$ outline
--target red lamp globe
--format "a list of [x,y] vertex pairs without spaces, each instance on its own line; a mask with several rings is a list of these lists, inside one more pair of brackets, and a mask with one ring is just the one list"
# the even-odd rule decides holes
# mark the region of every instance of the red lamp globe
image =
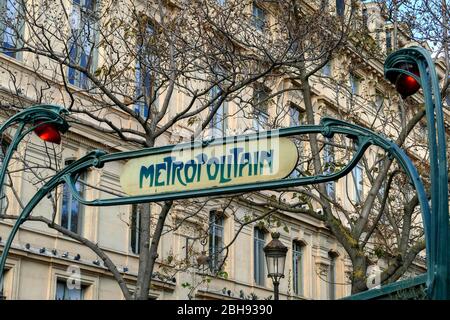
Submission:
[[[401,94],[402,98],[408,97],[416,93],[420,88],[420,83],[413,77],[409,75],[403,74],[399,74],[395,83],[396,90]],[[395,67],[406,70],[414,74],[420,78],[420,74],[416,67],[408,63],[406,63]]]
[[52,123],[44,123],[39,125],[39,123],[38,122],[36,129],[35,127],[34,131],[39,138],[47,142],[59,144],[61,143],[61,135],[56,125]]

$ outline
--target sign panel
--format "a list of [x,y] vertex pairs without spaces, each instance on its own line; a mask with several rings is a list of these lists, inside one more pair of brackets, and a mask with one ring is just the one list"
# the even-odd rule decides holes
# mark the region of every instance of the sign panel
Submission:
[[189,191],[210,188],[239,185],[281,179],[286,177],[295,169],[298,159],[297,147],[290,139],[275,137],[265,137],[254,140],[238,141],[217,145],[210,145],[205,147],[189,148],[175,148],[166,153],[147,156],[129,160],[125,165],[120,178],[121,185],[124,192],[131,196],[147,195],[160,193]]

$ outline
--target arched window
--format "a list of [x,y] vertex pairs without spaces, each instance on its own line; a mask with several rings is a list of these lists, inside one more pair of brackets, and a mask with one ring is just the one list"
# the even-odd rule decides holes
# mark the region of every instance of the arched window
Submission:
[[337,252],[333,250],[329,250],[328,254],[330,261],[328,273],[328,281],[329,287],[328,285],[329,291],[329,299],[332,300],[336,299],[336,265],[337,257],[339,256],[338,252]]

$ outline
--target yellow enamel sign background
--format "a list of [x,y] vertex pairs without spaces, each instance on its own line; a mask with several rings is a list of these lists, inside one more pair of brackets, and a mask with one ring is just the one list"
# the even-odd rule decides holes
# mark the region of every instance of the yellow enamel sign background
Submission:
[[123,191],[130,196],[147,195],[170,192],[178,192],[195,190],[207,188],[223,187],[282,179],[290,174],[296,166],[298,159],[298,153],[296,145],[289,138],[269,137],[256,140],[235,142],[225,144],[194,148],[187,148],[183,149],[175,147],[172,151],[162,154],[146,156],[129,160],[124,167],[120,179]]

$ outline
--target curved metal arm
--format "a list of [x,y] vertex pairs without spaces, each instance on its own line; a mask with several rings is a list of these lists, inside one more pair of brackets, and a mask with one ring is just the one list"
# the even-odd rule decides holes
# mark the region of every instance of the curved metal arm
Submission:
[[[65,133],[69,128],[69,126],[65,119],[65,117],[69,112],[61,106],[53,105],[34,105],[16,114],[3,123],[0,127],[0,138],[7,129],[14,125],[18,125],[13,138],[6,151],[0,170],[0,202],[4,195],[4,182],[8,166],[13,154],[16,150],[19,143],[29,132],[34,130],[39,125],[46,123],[51,123],[56,125],[61,133]],[[6,258],[13,239],[20,226],[26,219],[22,217],[22,215],[28,217],[26,208],[24,208],[21,217],[15,223],[6,243],[0,259],[0,291],[2,287],[3,275],[4,266],[6,262]],[[28,124],[34,124],[30,128],[25,129]]]
[[44,185],[31,199],[24,208],[14,224],[12,229],[3,249],[0,260],[0,284],[3,279],[3,272],[6,261],[12,242],[20,227],[28,218],[32,211],[41,200],[49,193],[55,189],[59,185],[65,182],[64,177],[68,174],[77,170],[82,170],[96,166],[98,157],[105,154],[101,151],[96,150],[77,160],[61,170]]
[[[385,77],[393,73],[400,73],[412,76],[419,82],[422,88],[425,101],[426,115],[428,127],[428,140],[430,161],[431,183],[431,208],[432,212],[430,224],[430,250],[427,254],[427,260],[430,261],[428,272],[433,279],[429,288],[429,296],[434,299],[450,299],[450,259],[449,255],[450,245],[448,187],[448,169],[445,125],[439,84],[434,64],[429,52],[423,48],[415,46],[414,47],[404,48],[392,53],[385,61]],[[404,62],[411,63],[418,67],[420,78],[407,71],[395,67]]]

